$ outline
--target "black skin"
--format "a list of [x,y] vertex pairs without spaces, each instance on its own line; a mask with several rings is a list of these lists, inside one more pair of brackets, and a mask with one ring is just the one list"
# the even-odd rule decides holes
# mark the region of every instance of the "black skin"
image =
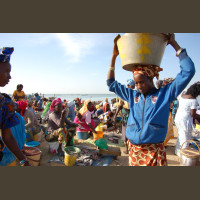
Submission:
[[[143,75],[137,75],[134,77],[135,85],[144,96],[146,96],[151,90],[154,86],[153,83],[153,79],[150,78]],[[115,65],[116,59],[119,54],[118,48],[117,45],[117,41],[122,37],[119,35],[114,39],[114,43],[113,50],[111,60],[110,68],[115,68]],[[180,48],[179,44],[176,42],[175,38],[175,34],[169,34],[171,35],[167,36],[168,44],[169,44],[175,49],[176,53]],[[108,72],[107,78],[108,80],[114,78],[115,80],[115,71],[109,69]]]
[[[24,154],[21,151],[15,139],[12,134],[10,127],[9,129],[2,129],[2,139],[7,147],[16,157],[19,161],[24,160],[25,158]],[[10,76],[11,71],[11,67],[10,63],[0,63],[0,87],[3,87],[8,84],[10,79],[11,79],[11,74]],[[31,165],[27,162],[26,161],[25,166],[29,166]]]
[[[198,110],[194,109],[192,109],[191,108],[190,113],[193,118],[194,120],[195,118],[195,123],[200,124],[200,115],[199,115],[195,112]],[[187,99],[195,99],[198,97],[194,97],[190,94],[184,94],[183,93],[182,98]]]
[[144,75],[140,74],[139,74],[135,76],[134,77],[135,84],[138,90],[146,97],[146,96],[154,87],[153,83],[153,79],[150,78]]

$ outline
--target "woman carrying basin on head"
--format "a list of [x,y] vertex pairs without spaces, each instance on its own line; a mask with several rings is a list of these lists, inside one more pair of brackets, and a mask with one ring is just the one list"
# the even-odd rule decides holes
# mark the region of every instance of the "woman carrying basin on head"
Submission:
[[175,40],[174,34],[170,34],[168,42],[175,50],[176,54],[179,58],[181,67],[181,72],[178,74],[173,82],[160,89],[156,89],[153,83],[153,78],[158,77],[159,73],[162,69],[156,66],[145,65],[134,68],[133,77],[138,91],[130,89],[115,80],[115,62],[119,53],[116,42],[120,36],[115,39],[113,53],[107,79],[108,90],[113,92],[121,98],[129,103],[130,107],[130,112],[127,124],[126,135],[129,147],[129,166],[166,166],[167,164],[166,153],[163,142],[164,142],[167,132],[168,125],[169,109],[170,104],[182,91],[187,85],[195,74],[195,70],[193,62],[188,56],[186,50],[181,48]]

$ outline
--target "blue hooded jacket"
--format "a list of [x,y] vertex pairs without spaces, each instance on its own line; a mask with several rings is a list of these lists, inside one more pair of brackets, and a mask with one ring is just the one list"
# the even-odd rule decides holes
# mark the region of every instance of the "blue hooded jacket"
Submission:
[[145,98],[139,91],[129,89],[124,85],[112,79],[107,80],[107,84],[109,87],[109,91],[113,92],[125,101],[129,102],[130,108],[130,113],[127,124],[126,132],[126,136],[132,144],[138,145],[145,144],[154,144],[163,143],[165,139],[167,132],[168,126],[169,108],[170,104],[186,87],[191,80],[195,73],[195,69],[194,65],[192,61],[188,56],[186,50],[183,50],[179,56],[181,68],[181,72],[178,74],[173,82],[160,89],[153,88],[150,92]]

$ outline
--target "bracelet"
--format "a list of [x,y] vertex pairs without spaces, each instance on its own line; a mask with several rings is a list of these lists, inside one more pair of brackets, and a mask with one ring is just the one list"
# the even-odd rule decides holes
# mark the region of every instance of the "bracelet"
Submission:
[[114,71],[115,71],[115,68],[111,67],[110,66],[109,70]]
[[27,164],[28,161],[26,157],[25,159],[21,160],[20,163],[21,166],[24,166],[26,162]]
[[181,48],[177,51],[176,55],[177,57],[181,54],[180,53],[185,49]]

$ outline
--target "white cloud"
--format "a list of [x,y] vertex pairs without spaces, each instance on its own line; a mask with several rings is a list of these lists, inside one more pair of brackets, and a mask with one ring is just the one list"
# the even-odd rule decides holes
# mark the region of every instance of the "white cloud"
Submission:
[[92,53],[92,49],[94,48],[95,44],[95,40],[89,38],[87,34],[71,33],[56,33],[55,35],[57,39],[59,39],[61,45],[64,49],[66,54],[70,59],[70,62],[74,63],[78,63],[85,55],[88,55]]

